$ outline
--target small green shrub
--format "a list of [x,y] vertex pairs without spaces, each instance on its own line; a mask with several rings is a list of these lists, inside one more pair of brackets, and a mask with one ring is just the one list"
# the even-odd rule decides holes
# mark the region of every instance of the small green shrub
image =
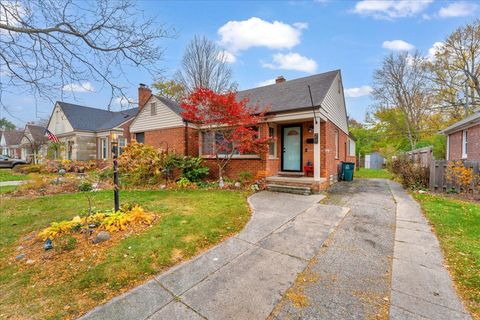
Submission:
[[192,182],[186,178],[185,177],[181,177],[179,181],[176,182],[178,183],[176,183],[178,187],[182,188],[186,188],[192,185]]
[[253,174],[251,172],[247,171],[243,171],[238,174],[238,175],[240,182],[243,183],[250,181],[253,179]]
[[65,235],[55,240],[57,249],[62,252],[67,251],[71,251],[75,249],[77,245],[77,239],[74,237],[70,235]]
[[78,190],[82,192],[88,192],[93,190],[93,187],[91,182],[87,181],[82,181],[78,187]]

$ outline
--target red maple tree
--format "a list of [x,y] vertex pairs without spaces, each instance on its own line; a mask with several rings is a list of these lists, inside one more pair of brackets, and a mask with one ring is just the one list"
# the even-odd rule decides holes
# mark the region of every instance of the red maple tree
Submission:
[[258,125],[264,117],[266,110],[261,111],[256,107],[252,107],[248,106],[248,99],[236,100],[236,92],[229,92],[224,94],[220,94],[206,88],[198,88],[189,95],[181,104],[184,111],[182,115],[185,120],[195,125],[202,135],[202,143],[207,143],[208,145],[202,147],[202,154],[214,158],[217,164],[219,181],[220,187],[223,187],[223,177],[225,168],[234,155],[244,154],[258,154],[267,150],[271,138],[267,137],[261,137],[259,134]]

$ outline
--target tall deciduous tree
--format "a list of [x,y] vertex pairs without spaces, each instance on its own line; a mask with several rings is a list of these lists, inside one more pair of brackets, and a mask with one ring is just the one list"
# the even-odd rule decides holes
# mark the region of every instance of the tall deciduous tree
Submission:
[[180,83],[174,80],[158,80],[152,84],[152,87],[157,90],[157,94],[166,98],[173,101],[180,102],[185,95],[185,87]]
[[181,62],[181,67],[176,75],[177,81],[183,85],[186,90],[190,93],[199,88],[207,88],[218,93],[224,93],[235,90],[237,85],[232,79],[232,70],[227,61],[227,57],[224,51],[214,42],[203,36],[195,36],[187,46]]
[[3,118],[0,119],[0,130],[6,130],[6,131],[10,130],[14,130],[16,127],[12,122],[7,119],[3,117]]
[[467,115],[479,107],[480,103],[480,20],[478,19],[472,23],[459,28],[449,35],[447,39],[440,45],[437,48],[434,59],[431,64],[434,82],[437,84],[438,94],[441,103],[453,110],[453,116],[458,118]]
[[0,92],[13,88],[18,95],[19,89],[31,94],[53,99],[66,89],[78,88],[91,89],[90,81],[100,81],[111,89],[111,102],[115,96],[125,96],[122,85],[116,80],[124,75],[124,67],[129,65],[142,68],[154,75],[159,73],[157,62],[163,53],[157,41],[170,35],[160,24],[152,19],[145,19],[142,13],[131,0],[14,0],[0,2],[0,65],[2,73],[0,79]]
[[260,137],[257,126],[264,116],[265,110],[263,111],[247,106],[248,99],[237,101],[235,92],[231,92],[220,94],[206,88],[197,88],[183,101],[181,105],[184,110],[182,115],[184,119],[194,124],[202,135],[202,143],[209,143],[209,146],[203,146],[202,150],[216,160],[220,186],[223,187],[223,178],[225,168],[235,154],[256,153],[263,152],[268,149],[269,137]]
[[374,71],[373,80],[373,90],[372,94],[376,103],[377,109],[386,108],[399,108],[404,117],[404,123],[411,148],[414,149],[419,138],[419,133],[422,128],[425,118],[430,112],[433,101],[433,97],[427,69],[424,66],[426,61],[417,53],[411,55],[407,53],[391,54],[385,58],[380,68]]

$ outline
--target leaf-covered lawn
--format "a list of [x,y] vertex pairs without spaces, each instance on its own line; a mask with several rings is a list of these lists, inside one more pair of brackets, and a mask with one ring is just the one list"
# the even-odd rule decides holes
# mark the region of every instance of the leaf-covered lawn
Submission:
[[414,196],[421,205],[428,219],[434,227],[435,232],[438,237],[448,264],[453,275],[457,287],[465,302],[468,309],[480,320],[480,205],[472,202],[463,201],[437,195],[415,193]]
[[0,182],[9,181],[15,181],[24,180],[28,179],[28,175],[21,174],[14,172],[10,169],[6,169],[2,168],[0,170]]
[[369,179],[378,178],[389,179],[393,179],[393,175],[388,170],[384,169],[372,169],[360,168],[359,170],[355,170],[354,173],[354,178],[371,178]]
[[[14,258],[20,251],[16,248],[21,244],[25,234],[46,227],[50,222],[70,219],[88,206],[85,194],[66,194],[41,197],[33,199],[19,198],[2,198],[0,204],[0,270],[0,314],[6,318],[45,319],[75,318],[92,308],[123,292],[175,264],[191,257],[242,229],[250,216],[245,194],[241,192],[222,190],[164,190],[160,191],[125,191],[121,193],[121,202],[137,202],[146,209],[159,215],[156,223],[139,234],[134,234],[108,247],[108,240],[104,252],[100,249],[96,259],[85,260],[72,254],[66,255],[61,268],[51,270],[52,261],[36,261],[31,265],[26,265],[24,260],[17,262]],[[95,193],[94,204],[97,208],[111,208],[113,199],[111,190]],[[82,244],[93,251],[102,247],[96,248]]]

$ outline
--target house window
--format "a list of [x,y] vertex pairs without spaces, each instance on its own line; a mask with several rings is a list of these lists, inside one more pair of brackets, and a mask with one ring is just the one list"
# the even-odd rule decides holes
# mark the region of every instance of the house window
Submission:
[[108,142],[107,138],[101,138],[100,141],[100,158],[103,159],[108,159]]
[[152,116],[157,114],[157,110],[156,103],[152,103],[150,104],[150,108],[151,114]]
[[144,132],[139,132],[141,133],[136,133],[135,136],[136,141],[139,143],[144,143],[145,137]]
[[[233,143],[225,141],[225,136],[223,131],[216,131],[214,132],[208,131],[206,132],[202,132],[201,137],[202,142],[201,145],[201,151],[200,149],[202,155],[213,155],[216,153],[215,148],[216,146],[219,155],[226,156],[232,153],[236,156],[243,155],[256,155],[253,153],[241,153],[234,147]],[[258,132],[258,128],[254,128],[257,130]]]
[[120,156],[122,154],[124,149],[126,145],[126,139],[123,137],[119,137],[118,140],[118,146],[119,150],[118,151]]
[[351,139],[348,139],[348,152],[349,156],[355,156],[355,141]]
[[335,130],[335,159],[338,159],[339,157],[339,131],[337,130]]
[[276,133],[276,127],[269,127],[269,138],[273,139],[272,140],[269,144],[269,157],[272,158],[276,158],[277,154],[277,150]]
[[463,130],[462,145],[462,158],[466,159],[468,156],[468,130]]

